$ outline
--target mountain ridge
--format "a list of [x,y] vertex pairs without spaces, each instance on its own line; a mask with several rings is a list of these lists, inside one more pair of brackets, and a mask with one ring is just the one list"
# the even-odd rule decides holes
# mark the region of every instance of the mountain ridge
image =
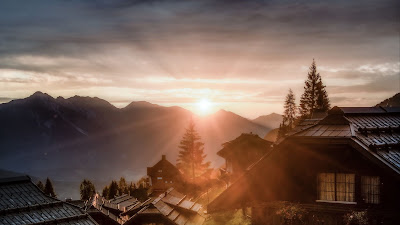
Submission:
[[[168,159],[175,164],[178,151],[178,146],[189,120],[193,118],[204,143],[208,161],[217,167],[223,163],[223,159],[216,155],[222,143],[234,139],[242,133],[252,132],[262,137],[270,130],[232,112],[221,110],[205,117],[200,117],[181,107],[166,107],[144,102],[135,102],[129,107],[117,108],[105,100],[98,98],[75,96],[68,98],[59,97],[54,98],[45,93],[36,92],[25,99],[17,99],[0,105],[0,166],[4,169],[27,173],[39,177],[48,177],[70,183],[79,182],[84,178],[89,178],[96,183],[102,183],[123,176],[131,180],[137,179],[146,174],[146,167],[151,166],[158,161],[162,154],[166,154]],[[63,190],[65,197],[78,197],[78,185],[75,190]]]

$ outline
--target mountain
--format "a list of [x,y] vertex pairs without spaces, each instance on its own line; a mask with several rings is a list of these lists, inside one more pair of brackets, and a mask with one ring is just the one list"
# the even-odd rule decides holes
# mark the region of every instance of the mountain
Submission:
[[117,179],[122,176],[129,180],[136,180],[145,175],[147,166],[151,166],[159,160],[162,154],[166,154],[168,160],[175,164],[178,151],[178,146],[190,118],[194,119],[205,146],[205,152],[209,161],[216,167],[222,164],[223,160],[215,154],[221,148],[221,144],[235,138],[245,132],[253,132],[263,138],[270,129],[233,113],[222,110],[205,117],[199,117],[187,110],[177,106],[165,107],[145,102],[133,102],[124,108],[119,109],[103,99],[77,96],[65,99],[61,97],[54,98],[42,92],[37,92],[27,98],[14,100],[0,105],[0,168],[24,173],[41,178],[51,177],[55,184],[55,188],[59,190],[59,197],[78,197],[79,183],[84,178],[88,178],[94,182],[99,191],[112,179]]
[[257,117],[257,118],[251,121],[257,124],[261,125],[265,127],[272,128],[270,129],[278,128],[281,122],[282,122],[283,116],[279,114],[274,113],[270,113],[272,114]]
[[393,96],[387,99],[376,105],[376,106],[391,107],[400,107],[400,93],[398,93]]

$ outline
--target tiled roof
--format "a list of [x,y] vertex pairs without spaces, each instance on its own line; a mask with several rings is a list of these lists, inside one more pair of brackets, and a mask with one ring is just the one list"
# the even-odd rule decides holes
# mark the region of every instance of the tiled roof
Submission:
[[11,224],[15,225],[22,224],[50,223],[57,224],[70,224],[95,225],[97,224],[91,217],[78,207],[47,196],[35,185],[31,182],[30,178],[25,176],[26,177],[14,177],[0,178],[0,224]]
[[294,134],[294,136],[301,136],[320,137],[318,136],[327,137],[350,137],[352,136],[351,129],[350,125],[315,125],[303,131]]
[[341,138],[347,138],[359,141],[363,144],[368,152],[376,158],[389,165],[400,173],[400,108],[376,107],[334,107],[330,112],[328,116],[316,124],[309,127],[303,130],[295,132],[292,137],[332,138],[336,137]]
[[129,222],[134,223],[135,218],[138,217],[143,216],[143,214],[158,214],[168,219],[171,223],[179,225],[199,225],[204,223],[205,217],[201,211],[202,206],[200,204],[187,200],[185,195],[178,192],[172,188],[169,188],[166,192],[162,194],[151,202],[151,204],[146,205],[134,215],[129,219],[127,223],[130,224]]
[[23,181],[25,182],[20,182],[4,183],[0,185],[0,210],[5,210],[21,208],[38,205],[43,205],[51,203],[58,202],[58,201],[45,195],[34,185],[29,181]]

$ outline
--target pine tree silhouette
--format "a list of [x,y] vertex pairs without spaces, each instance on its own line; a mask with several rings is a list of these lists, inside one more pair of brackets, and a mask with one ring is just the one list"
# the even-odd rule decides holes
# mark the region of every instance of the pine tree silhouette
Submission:
[[180,143],[179,147],[181,150],[179,151],[177,167],[183,172],[185,176],[189,178],[194,182],[197,176],[198,177],[209,171],[210,162],[203,162],[206,156],[204,153],[204,144],[201,140],[201,137],[195,129],[195,122],[191,119],[184,135]]
[[44,193],[47,195],[51,196],[52,197],[56,197],[55,191],[54,190],[53,185],[50,179],[48,178],[47,177],[44,189]]
[[330,106],[329,102],[328,95],[323,84],[322,79],[320,75],[317,71],[315,60],[313,58],[313,61],[309,69],[311,70],[308,73],[307,80],[305,81],[304,92],[301,97],[300,101],[300,105],[299,112],[303,119],[310,118],[315,110],[317,109],[325,112],[329,110]]

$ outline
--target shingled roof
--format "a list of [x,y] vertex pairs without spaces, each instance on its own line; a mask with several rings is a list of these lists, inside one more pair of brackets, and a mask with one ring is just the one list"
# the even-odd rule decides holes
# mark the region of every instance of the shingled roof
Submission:
[[167,221],[171,224],[182,225],[200,225],[204,223],[205,217],[202,211],[202,205],[199,204],[186,199],[186,196],[178,192],[175,189],[171,188],[164,193],[155,199],[151,199],[151,202],[148,202],[141,207],[135,214],[125,223],[128,224],[136,224],[135,221],[140,221],[143,217],[150,216],[156,218],[162,218]]
[[64,224],[87,225],[97,225],[97,223],[86,213],[78,207],[73,205],[45,195],[36,185],[32,183],[30,177],[23,175],[17,175],[10,173],[0,172],[0,224],[52,224]]
[[267,152],[270,148],[272,146],[273,142],[268,141],[259,137],[257,134],[247,133],[242,133],[240,136],[235,139],[228,142],[222,144],[223,148],[219,151],[216,153],[220,156],[224,158],[229,157],[227,156],[234,155],[239,156],[246,153],[251,150],[257,151],[263,154]]
[[378,107],[335,107],[329,111],[329,115],[318,123],[312,126],[298,132],[292,135],[293,137],[312,138],[347,138],[352,140],[365,150],[364,152],[377,159],[389,167],[400,175],[400,108]]

